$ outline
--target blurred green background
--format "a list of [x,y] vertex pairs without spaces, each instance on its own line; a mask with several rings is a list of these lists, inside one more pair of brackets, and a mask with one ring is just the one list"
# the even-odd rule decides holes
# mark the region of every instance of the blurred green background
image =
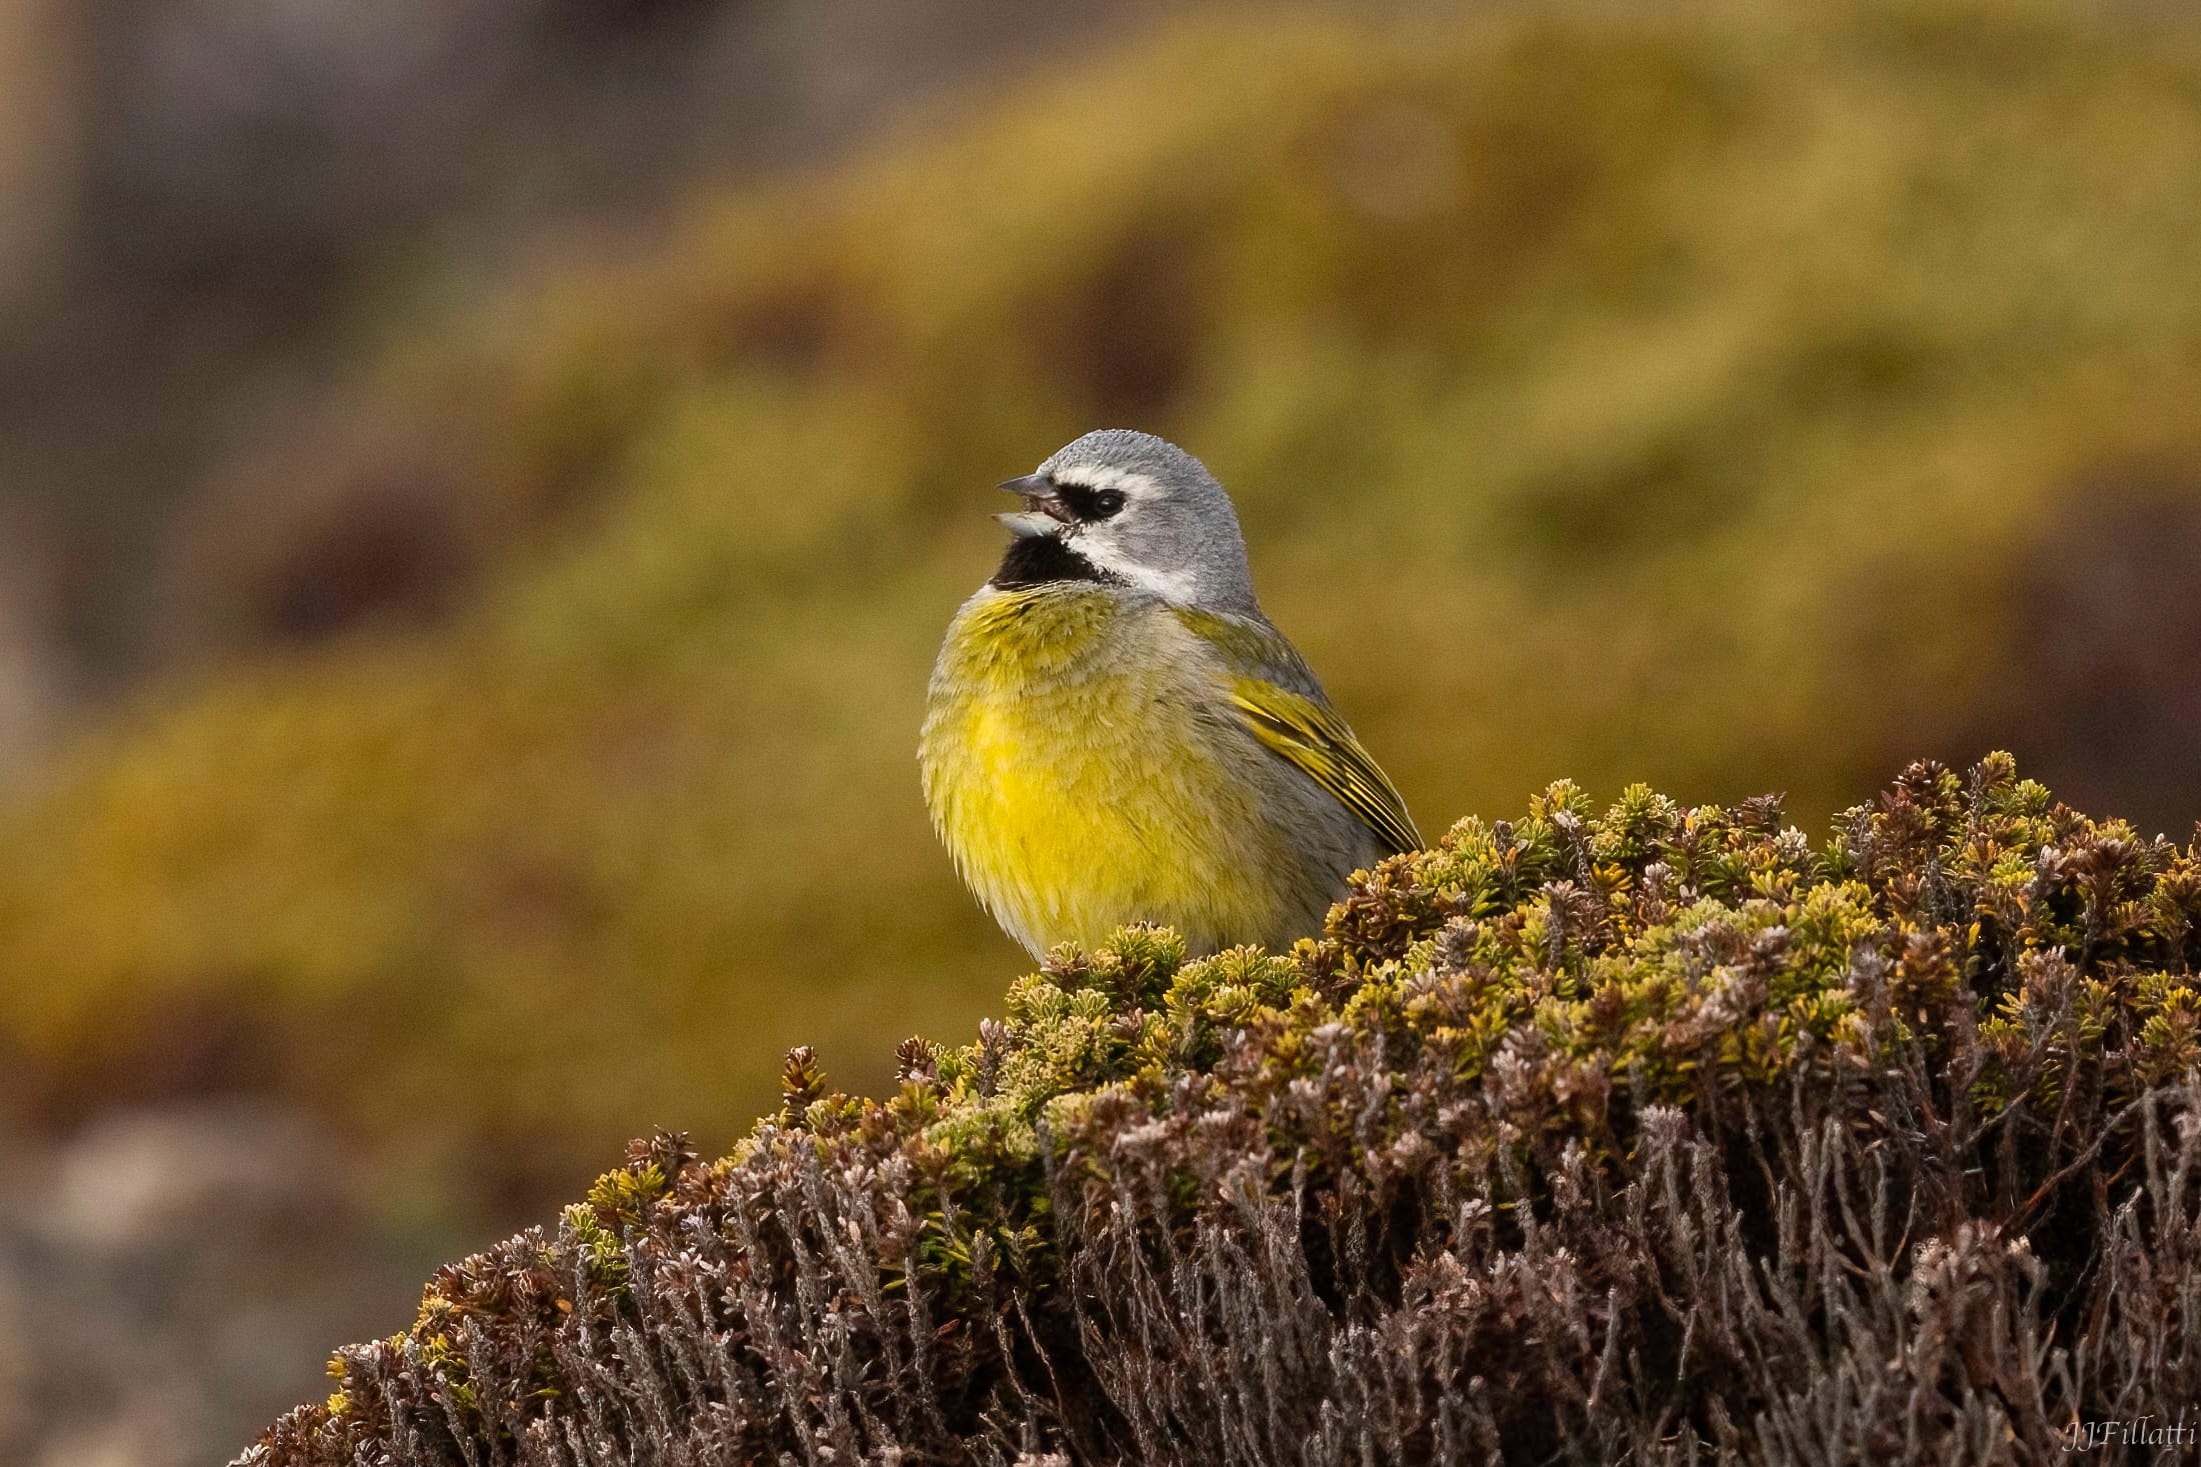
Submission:
[[[912,761],[923,686],[941,628],[998,555],[995,484],[1091,426],[1146,427],[1201,454],[1238,499],[1262,595],[1432,832],[1569,775],[1603,794],[1644,779],[1692,802],[1782,790],[1807,828],[1870,793],[1907,758],[2009,748],[2068,799],[2182,835],[2201,804],[2201,28],[2171,5],[1104,4],[1059,17],[995,0],[812,6],[726,0],[418,0],[371,19],[337,5],[21,1],[0,11],[0,175],[23,201],[0,237],[0,1153],[29,1199],[0,1224],[77,1292],[0,1281],[0,1316],[108,1320],[76,1369],[162,1385],[219,1448],[313,1384],[327,1346],[398,1327],[427,1264],[546,1213],[652,1125],[722,1148],[771,1102],[780,1052],[809,1041],[850,1089],[886,1085],[901,1036],[963,1037],[1025,961],[964,896],[926,827]],[[0,1358],[0,1439],[33,1460],[192,1461],[125,1413],[78,1420],[30,1363]],[[316,1240],[287,1275],[262,1244],[216,1267],[251,1231]],[[153,1294],[113,1282],[133,1247],[169,1261]],[[116,1211],[156,1219],[102,1253],[79,1235]]]

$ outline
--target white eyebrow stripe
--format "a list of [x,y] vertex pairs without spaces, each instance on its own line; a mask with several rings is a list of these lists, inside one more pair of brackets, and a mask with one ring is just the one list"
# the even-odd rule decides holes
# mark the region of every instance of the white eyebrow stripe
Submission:
[[1147,475],[1106,465],[1080,465],[1056,472],[1052,476],[1058,483],[1098,490],[1113,489],[1130,494],[1144,493],[1156,487]]

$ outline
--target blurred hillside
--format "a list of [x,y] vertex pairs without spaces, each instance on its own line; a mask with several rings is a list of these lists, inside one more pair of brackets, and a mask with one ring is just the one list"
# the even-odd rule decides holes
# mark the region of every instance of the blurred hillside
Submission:
[[[62,653],[26,635],[21,662],[56,684],[84,665],[168,667],[59,757],[0,838],[0,1094],[27,1133],[64,1133],[100,1113],[244,1093],[342,1136],[426,1213],[468,1198],[513,1221],[580,1184],[619,1139],[662,1124],[718,1149],[769,1102],[782,1049],[813,1041],[839,1084],[876,1091],[894,1038],[960,1035],[1022,961],[961,892],[923,822],[911,751],[938,633],[999,554],[993,485],[1093,425],[1143,426],[1199,452],[1238,496],[1263,597],[1432,831],[1566,774],[1603,793],[1645,779],[1694,802],[1782,789],[1811,826],[1908,758],[2007,747],[2070,799],[2180,833],[2201,813],[2201,270],[2201,33],[2167,10],[1946,5],[1644,8],[1512,4],[1453,10],[1191,14],[1120,44],[1065,50],[911,107],[842,162],[785,143],[777,183],[701,182],[686,142],[645,163],[648,111],[603,156],[601,197],[637,199],[616,236],[586,241],[523,201],[441,250],[425,203],[366,266],[312,285],[309,341],[271,296],[244,346],[223,347],[203,280],[141,324],[175,351],[115,380],[109,433],[158,507],[71,495],[58,465],[107,383],[19,347],[9,380],[65,395],[42,437],[10,442],[11,478],[50,489],[20,545],[60,544],[0,624],[73,623]],[[503,123],[435,197],[472,199],[561,104],[554,90]],[[1007,28],[933,74],[968,75],[1035,38]],[[54,317],[9,340],[49,350],[73,328]],[[901,43],[853,25],[882,78]],[[189,431],[134,439],[135,403]],[[707,118],[708,70],[667,91]],[[863,69],[816,79],[817,119]],[[478,138],[466,116],[430,110],[420,126]],[[374,226],[340,213],[323,235],[351,241]],[[47,268],[91,268],[64,236]]]
[[[402,340],[303,419],[280,419],[235,462],[333,515],[313,545],[332,557],[276,615],[341,620],[353,577],[430,587],[477,527],[558,516],[565,534],[471,570],[433,630],[389,626],[236,665],[120,721],[12,826],[0,875],[0,1015],[34,1109],[47,1115],[235,1083],[298,1098],[415,1163],[495,1133],[557,1177],[646,1122],[726,1136],[764,1102],[779,1049],[822,1032],[827,1058],[885,1053],[884,1036],[955,1029],[1017,960],[960,892],[924,826],[909,756],[939,628],[996,555],[992,484],[1094,423],[1135,422],[1193,445],[1238,493],[1264,594],[1430,826],[1566,772],[1604,789],[1641,777],[1707,799],[1781,786],[1814,822],[1894,758],[2006,743],[2076,796],[2181,826],[2201,807],[2193,556],[2201,549],[2201,276],[2201,58],[2190,35],[2132,18],[1913,8],[1759,18],[1511,8],[1464,24],[1195,19],[1059,83],[1042,76],[813,182],[695,199],[652,251],[535,273]],[[252,587],[250,539],[221,545]]]
[[[508,274],[514,259],[573,251],[578,241],[644,233],[697,182],[830,159],[879,123],[955,82],[1103,35],[1140,0],[1046,9],[966,0],[396,0],[362,7],[323,0],[0,0],[0,495],[0,531],[33,523],[44,575],[35,609],[58,673],[42,694],[57,712],[191,655],[235,649],[195,616],[202,599],[235,597],[233,567],[193,547],[270,518],[301,538],[327,523],[275,485],[242,494],[217,465],[239,439],[300,411],[362,354]],[[284,623],[271,631],[292,639],[318,628]]]

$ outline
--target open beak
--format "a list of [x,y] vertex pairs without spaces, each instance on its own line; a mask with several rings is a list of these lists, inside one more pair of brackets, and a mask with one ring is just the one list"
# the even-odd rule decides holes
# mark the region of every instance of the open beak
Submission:
[[1052,482],[1045,475],[1033,474],[1005,481],[998,487],[1021,496],[1025,507],[1023,511],[996,515],[997,521],[1019,536],[1032,537],[1050,534],[1075,521],[1075,515],[1063,501]]

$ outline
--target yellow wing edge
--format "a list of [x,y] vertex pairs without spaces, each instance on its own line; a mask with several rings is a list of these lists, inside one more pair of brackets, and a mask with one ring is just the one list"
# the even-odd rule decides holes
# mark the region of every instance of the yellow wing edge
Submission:
[[1258,680],[1238,680],[1232,698],[1259,742],[1292,763],[1353,813],[1396,854],[1423,848],[1423,841],[1395,787],[1338,716],[1316,701]]

